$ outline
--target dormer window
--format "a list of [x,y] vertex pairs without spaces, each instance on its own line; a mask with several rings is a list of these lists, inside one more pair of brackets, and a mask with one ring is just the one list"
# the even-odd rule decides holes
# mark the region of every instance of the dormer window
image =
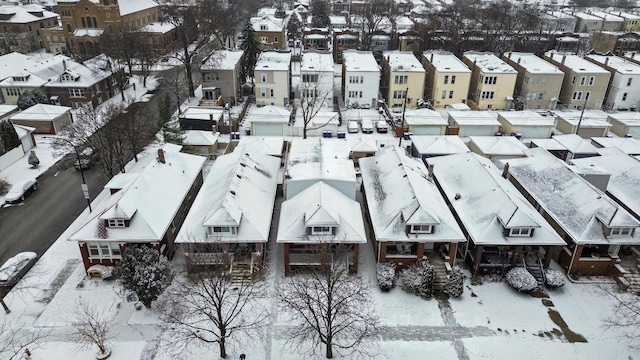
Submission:
[[434,226],[432,225],[411,225],[410,230],[411,233],[418,234],[424,233],[425,234],[429,234],[433,233]]
[[625,236],[627,237],[632,235],[633,233],[633,228],[623,227],[615,227],[610,229],[610,236],[621,236],[619,237]]
[[260,29],[261,31],[265,31],[268,30],[268,26],[266,25],[260,25]]
[[239,229],[235,226],[210,226],[207,231],[209,235],[236,235]]
[[17,82],[22,82],[26,81],[26,77],[20,76],[17,76],[13,77],[13,80]]
[[333,234],[333,230],[334,228],[330,226],[312,226],[314,227],[310,227],[311,233],[311,235],[331,235]]
[[113,228],[123,228],[126,226],[125,221],[124,219],[108,219],[108,227]]
[[511,228],[513,229],[509,229],[509,236],[525,237],[529,237],[532,236],[533,230],[532,228]]
[[60,76],[60,80],[63,81],[71,81],[73,80],[71,75],[67,74],[63,74]]

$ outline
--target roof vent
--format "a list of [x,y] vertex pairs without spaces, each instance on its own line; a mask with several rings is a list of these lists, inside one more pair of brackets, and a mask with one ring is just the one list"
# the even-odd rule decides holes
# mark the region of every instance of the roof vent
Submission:
[[454,198],[455,200],[459,200],[461,198],[461,194],[460,193],[456,193]]

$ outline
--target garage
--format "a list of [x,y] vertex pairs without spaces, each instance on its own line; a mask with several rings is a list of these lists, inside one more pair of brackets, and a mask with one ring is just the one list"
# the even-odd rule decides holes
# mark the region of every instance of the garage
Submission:
[[284,136],[284,128],[282,123],[260,123],[252,122],[252,128],[251,135],[260,136]]

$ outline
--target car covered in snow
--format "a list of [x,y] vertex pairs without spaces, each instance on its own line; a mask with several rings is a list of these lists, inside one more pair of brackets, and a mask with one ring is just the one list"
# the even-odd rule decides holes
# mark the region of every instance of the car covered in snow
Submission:
[[5,201],[8,203],[15,203],[23,200],[31,193],[37,189],[38,185],[37,180],[32,178],[15,183],[10,189],[5,196]]
[[34,265],[37,260],[37,254],[34,252],[21,252],[6,261],[0,268],[0,286],[7,287],[15,285],[29,270]]

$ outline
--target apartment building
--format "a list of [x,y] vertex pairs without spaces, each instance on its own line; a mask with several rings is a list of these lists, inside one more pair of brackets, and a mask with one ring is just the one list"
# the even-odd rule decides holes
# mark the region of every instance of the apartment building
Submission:
[[601,18],[592,14],[584,12],[571,12],[571,14],[577,18],[577,22],[575,32],[590,33],[603,30],[604,20]]
[[590,14],[597,16],[603,19],[603,23],[602,26],[601,31],[622,31],[624,28],[625,22],[624,18],[613,14],[602,11],[590,10]]
[[232,107],[236,102],[236,97],[241,94],[241,86],[244,81],[243,70],[243,56],[244,52],[241,50],[231,50],[224,49],[215,51],[208,56],[200,68],[202,76],[202,82],[203,100],[217,100],[218,96],[222,96],[224,103],[229,103]]
[[412,52],[390,51],[384,51],[382,59],[382,72],[381,91],[387,102],[388,108],[400,108],[404,106],[406,99],[406,106],[412,108],[416,107],[418,99],[422,99],[424,88],[426,72],[422,65]]
[[607,109],[616,110],[636,110],[640,100],[640,65],[618,56],[588,55],[584,59],[604,68],[610,72],[611,76],[609,88],[606,96],[605,103]]
[[521,98],[523,105],[523,109],[553,109],[556,107],[562,86],[564,74],[558,67],[540,58],[532,53],[509,52],[503,55],[504,60],[518,71],[515,90],[515,96]]
[[45,10],[42,6],[35,4],[29,4],[20,6],[8,5],[0,6],[0,54],[14,52],[27,53],[44,48],[43,35],[41,30],[56,26],[58,21],[58,14]]
[[251,18],[250,21],[254,31],[254,35],[260,44],[262,50],[271,49],[285,49],[286,45],[285,36],[285,28],[283,20],[270,15],[263,15],[263,16]]
[[603,105],[610,77],[610,73],[601,67],[577,55],[570,55],[551,52],[547,52],[544,57],[546,60],[559,67],[565,74],[561,91],[559,101],[563,106],[569,109],[579,109],[584,106],[587,109],[600,109]]
[[300,98],[306,99],[313,98],[317,107],[322,107],[330,110],[333,106],[333,95],[334,85],[333,81],[334,69],[333,57],[331,52],[327,51],[319,51],[311,50],[303,52],[300,68],[300,73],[301,79],[298,91]]
[[577,18],[569,14],[558,11],[549,11],[541,15],[542,31],[550,33],[557,32],[563,33],[568,32],[572,32],[575,30],[577,22]]
[[640,31],[640,15],[626,12],[613,12],[613,14],[623,18],[624,20],[623,30],[626,31]]
[[640,51],[640,34],[637,32],[621,32],[601,31],[593,34],[591,45],[592,48],[599,53],[612,53],[622,57],[625,52]]
[[367,108],[366,107],[376,108],[378,103],[378,98],[380,78],[380,69],[372,53],[367,51],[347,50],[343,54],[344,60],[342,78],[342,86],[344,98],[344,102],[347,107]]
[[426,71],[425,98],[436,108],[444,108],[455,103],[466,103],[471,79],[472,72],[463,62],[450,52],[431,50],[423,52],[422,63]]
[[513,97],[518,73],[515,69],[499,58],[491,53],[485,52],[468,51],[463,54],[463,60],[472,71],[470,86],[470,100],[472,100],[471,107],[479,110],[484,109],[493,109],[498,110],[507,109],[511,109],[513,105]]
[[256,104],[273,105],[283,108],[288,106],[290,101],[291,77],[291,52],[287,51],[265,51],[261,53],[254,70]]

